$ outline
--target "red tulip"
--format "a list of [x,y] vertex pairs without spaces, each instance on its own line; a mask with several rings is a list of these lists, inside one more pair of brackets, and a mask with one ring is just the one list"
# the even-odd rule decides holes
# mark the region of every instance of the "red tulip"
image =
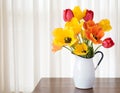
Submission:
[[63,11],[63,18],[65,22],[68,21],[70,21],[74,16],[74,15],[71,9],[67,9]]
[[86,21],[93,20],[94,12],[91,10],[86,10],[86,14],[83,19]]
[[102,43],[102,46],[105,48],[109,48],[113,46],[114,44],[113,40],[109,37],[110,38],[106,38]]

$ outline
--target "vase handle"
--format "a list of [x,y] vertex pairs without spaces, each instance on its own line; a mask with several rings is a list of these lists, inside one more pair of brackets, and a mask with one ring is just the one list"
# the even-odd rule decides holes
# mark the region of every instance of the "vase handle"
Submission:
[[95,54],[100,53],[101,55],[101,57],[98,63],[95,68],[95,71],[100,64],[104,56],[104,55],[101,51],[97,51],[96,53],[95,51]]

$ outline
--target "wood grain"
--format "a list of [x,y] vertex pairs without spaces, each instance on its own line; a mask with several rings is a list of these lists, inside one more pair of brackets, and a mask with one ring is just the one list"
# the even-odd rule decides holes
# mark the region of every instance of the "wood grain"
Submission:
[[120,93],[120,78],[98,78],[95,80],[95,84],[93,88],[91,89],[82,90],[84,89],[78,89],[74,87],[73,79],[69,78],[44,78],[42,79],[41,79],[37,86],[35,88],[33,92],[31,93]]

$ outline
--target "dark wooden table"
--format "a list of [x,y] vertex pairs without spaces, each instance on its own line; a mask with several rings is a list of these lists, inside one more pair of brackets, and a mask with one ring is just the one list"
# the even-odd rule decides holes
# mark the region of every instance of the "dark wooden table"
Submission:
[[84,89],[78,89],[74,87],[73,79],[69,78],[42,78],[35,88],[33,92],[31,93],[120,93],[120,78],[98,78],[95,80],[95,84],[93,88],[91,89],[82,90]]

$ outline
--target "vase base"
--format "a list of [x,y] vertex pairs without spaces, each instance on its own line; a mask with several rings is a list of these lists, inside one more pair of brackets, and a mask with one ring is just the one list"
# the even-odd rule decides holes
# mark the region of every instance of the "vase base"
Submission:
[[93,89],[93,87],[85,88],[75,87],[76,89],[85,90]]
[[81,82],[77,83],[79,82],[74,82],[75,86],[74,84],[75,88],[82,89],[92,89],[94,85],[94,82]]

